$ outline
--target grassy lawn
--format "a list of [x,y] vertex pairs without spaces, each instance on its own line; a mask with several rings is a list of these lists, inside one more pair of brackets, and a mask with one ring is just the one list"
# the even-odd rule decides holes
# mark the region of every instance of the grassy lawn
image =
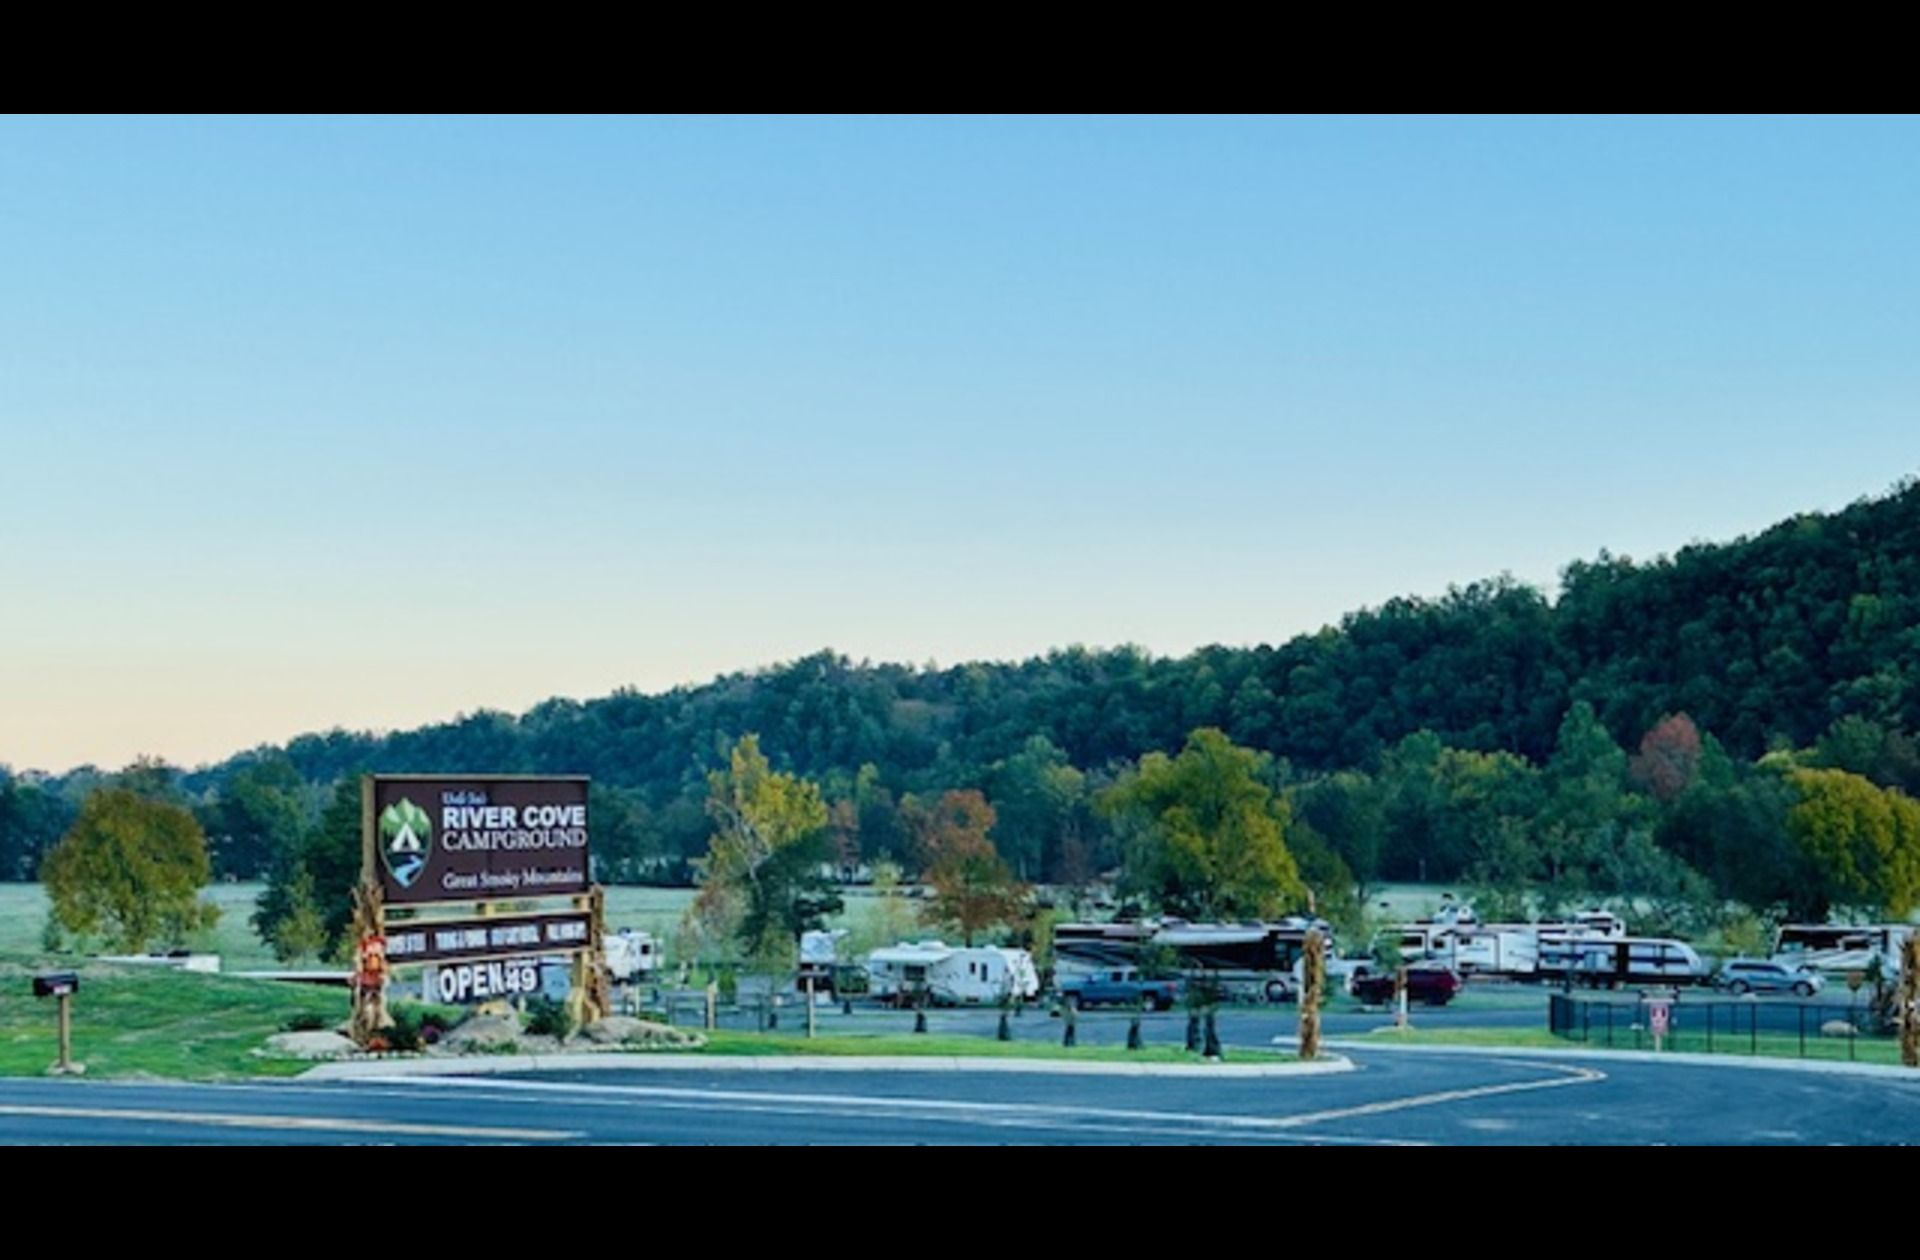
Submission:
[[[309,1064],[258,1057],[249,1053],[297,1013],[319,1013],[331,1021],[344,1020],[348,1010],[345,990],[93,963],[78,967],[82,984],[73,1004],[73,1052],[91,1077],[151,1076],[185,1079],[297,1074]],[[35,970],[73,967],[71,961],[40,961],[17,956],[0,960],[0,1075],[39,1075],[57,1058],[56,1003],[31,997],[30,978]]]
[[1569,1043],[1542,1028],[1480,1027],[1420,1028],[1416,1017],[1412,1026],[1402,1030],[1390,1026],[1374,1029],[1362,1039],[1385,1043],[1424,1045],[1435,1045],[1537,1047],[1566,1047]]
[[[1849,1061],[1883,1064],[1899,1064],[1898,1039],[1885,1037],[1862,1037],[1854,1038],[1819,1036],[1811,1028],[1804,1042],[1805,1054],[1801,1053],[1802,1042],[1797,1034],[1760,1032],[1755,1038],[1744,1032],[1730,1033],[1723,1030],[1715,1033],[1710,1051],[1705,1034],[1689,1031],[1672,1034],[1665,1038],[1664,1046],[1667,1050],[1745,1057],[1805,1058],[1809,1060]],[[1624,1038],[1616,1034],[1616,1044],[1632,1048],[1631,1033]],[[1643,1034],[1642,1048],[1651,1050],[1651,1038]],[[1580,1046],[1581,1042],[1559,1039],[1562,1044]]]

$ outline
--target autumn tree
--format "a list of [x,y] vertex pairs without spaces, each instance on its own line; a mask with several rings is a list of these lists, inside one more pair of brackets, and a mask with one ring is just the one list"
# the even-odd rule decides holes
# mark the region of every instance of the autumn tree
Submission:
[[708,810],[714,826],[707,856],[698,863],[702,884],[696,904],[708,919],[724,914],[737,925],[736,933],[749,957],[771,967],[790,959],[803,932],[821,927],[843,904],[821,868],[829,859],[828,812],[816,785],[797,776],[773,771],[754,734],[741,738],[731,751],[728,769],[708,775]]
[[1178,757],[1153,752],[1142,759],[1136,771],[1100,794],[1099,808],[1126,830],[1129,853],[1128,884],[1169,912],[1195,918],[1267,918],[1304,904],[1305,890],[1284,839],[1290,810],[1268,785],[1261,753],[1235,745],[1217,728],[1194,730]]
[[188,809],[149,798],[130,788],[114,787],[96,791],[85,800],[74,823],[47,855],[40,870],[55,916],[64,928],[76,934],[104,937],[112,948],[139,953],[157,940],[177,942],[217,921],[218,908],[198,898],[211,873],[204,833]]
[[924,815],[921,848],[927,859],[926,874],[934,892],[925,912],[931,921],[955,928],[969,947],[976,937],[992,927],[1011,923],[1023,914],[1026,890],[997,851],[990,834],[996,820],[995,810],[977,790],[949,791]]
[[1629,762],[1629,773],[1633,782],[1662,803],[1672,802],[1692,784],[1698,773],[1702,755],[1701,737],[1692,719],[1683,713],[1665,716],[1643,735],[1637,753]]

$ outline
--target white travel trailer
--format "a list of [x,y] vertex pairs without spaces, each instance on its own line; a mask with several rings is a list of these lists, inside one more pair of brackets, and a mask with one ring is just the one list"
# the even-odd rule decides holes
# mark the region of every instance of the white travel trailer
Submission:
[[1031,1000],[1039,994],[1038,972],[1028,951],[995,947],[953,947],[937,940],[902,944],[873,951],[866,957],[870,994],[884,1000],[899,1002],[923,993],[936,1004],[994,1004],[1007,999]]
[[1481,973],[1515,976],[1530,976],[1537,970],[1541,943],[1540,935],[1531,931],[1506,927],[1489,926],[1482,928],[1458,928],[1436,943],[1425,957],[1446,962],[1451,969],[1462,974]]
[[603,937],[603,948],[607,966],[617,983],[645,983],[657,973],[661,958],[660,943],[651,933],[630,929],[624,929]]
[[796,988],[804,992],[810,986],[816,994],[835,995],[839,988],[839,972],[841,964],[841,942],[849,934],[846,929],[810,930],[803,933],[800,940]]
[[1457,972],[1528,978],[1542,973],[1545,957],[1578,942],[1607,942],[1625,939],[1625,922],[1609,910],[1585,910],[1563,920],[1540,922],[1479,923],[1470,906],[1449,904],[1431,919],[1385,927],[1374,939],[1373,951],[1377,954],[1382,937],[1396,941],[1400,956],[1407,961],[1441,961]]
[[1619,937],[1568,937],[1541,941],[1537,974],[1544,979],[1563,980],[1599,987],[1652,983],[1675,985],[1698,983],[1707,977],[1707,970],[1698,953],[1685,943],[1674,939]]

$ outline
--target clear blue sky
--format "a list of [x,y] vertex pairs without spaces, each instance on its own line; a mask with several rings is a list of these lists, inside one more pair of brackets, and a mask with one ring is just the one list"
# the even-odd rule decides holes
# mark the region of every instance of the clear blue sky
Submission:
[[916,662],[1023,656],[1055,645],[1136,642],[1158,652],[1286,639],[1359,606],[1507,571],[1550,587],[1561,564],[1604,548],[1641,556],[1756,529],[1795,510],[1837,507],[1920,467],[1920,124],[1912,120],[640,120],[0,121],[0,762],[51,768],[151,753],[190,763],[332,724],[382,729],[630,684],[653,690],[820,649]]

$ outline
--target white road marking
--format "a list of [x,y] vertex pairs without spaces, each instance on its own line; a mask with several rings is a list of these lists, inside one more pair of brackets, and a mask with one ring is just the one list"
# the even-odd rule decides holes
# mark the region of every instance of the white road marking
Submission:
[[83,1107],[0,1103],[0,1115],[26,1118],[111,1120],[207,1127],[352,1133],[370,1135],[462,1138],[483,1141],[564,1141],[585,1136],[577,1131],[499,1127],[443,1125],[349,1118],[184,1111],[138,1108]]
[[664,1107],[813,1114],[869,1115],[894,1119],[952,1119],[983,1124],[1018,1123],[1028,1127],[1113,1125],[1217,1131],[1267,1135],[1340,1120],[1498,1095],[1602,1081],[1606,1074],[1592,1069],[1555,1064],[1505,1061],[1504,1065],[1555,1072],[1551,1078],[1473,1087],[1384,1100],[1347,1107],[1278,1117],[969,1101],[927,1098],[870,1096],[830,1093],[784,1093],[686,1087],[623,1085],[446,1077],[365,1078],[370,1084],[475,1091],[569,1095],[581,1102],[649,1101]]
[[1439,1105],[1478,1098],[1600,1082],[1606,1079],[1606,1073],[1593,1069],[1566,1065],[1529,1063],[1525,1065],[1551,1068],[1565,1075],[1549,1079],[1515,1082],[1442,1091],[1278,1118],[1273,1123],[1289,1127],[1312,1125],[1421,1107]]

